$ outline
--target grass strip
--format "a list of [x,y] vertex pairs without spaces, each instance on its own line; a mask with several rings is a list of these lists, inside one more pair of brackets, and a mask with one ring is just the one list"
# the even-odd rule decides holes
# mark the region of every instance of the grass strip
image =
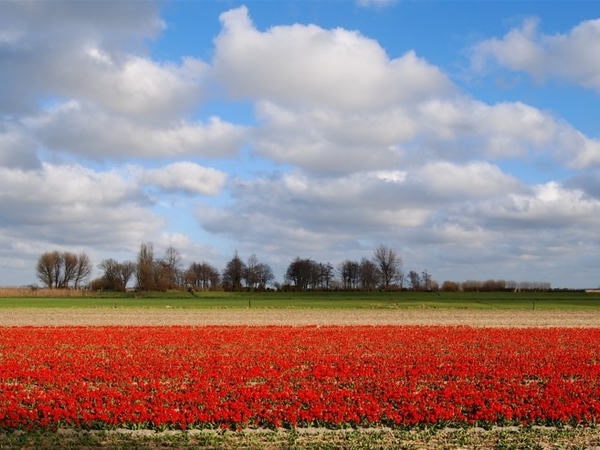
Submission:
[[564,292],[560,291],[544,292],[418,292],[402,291],[398,292],[301,292],[294,293],[282,292],[208,292],[192,295],[184,292],[150,293],[146,296],[133,293],[91,293],[83,297],[4,297],[0,296],[0,309],[13,308],[124,308],[225,309],[394,309],[425,308],[497,310],[502,309],[579,310],[600,310],[600,294],[581,292]]

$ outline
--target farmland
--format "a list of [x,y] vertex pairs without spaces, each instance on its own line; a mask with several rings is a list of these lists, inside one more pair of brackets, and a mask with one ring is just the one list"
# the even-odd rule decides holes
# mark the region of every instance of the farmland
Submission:
[[64,426],[78,428],[112,427],[164,429],[215,428],[219,429],[318,427],[335,428],[386,425],[394,428],[419,425],[592,425],[600,419],[600,328],[509,329],[458,327],[387,326],[337,327],[263,327],[101,327],[3,328],[0,333],[3,357],[0,426],[4,428],[31,428]]
[[415,292],[408,291],[394,292],[227,292],[220,291],[210,292],[199,292],[192,295],[186,292],[159,292],[143,293],[99,292],[77,291],[81,294],[75,297],[70,290],[0,290],[0,308],[135,308],[214,309],[244,309],[251,308],[274,309],[406,309],[414,308],[447,309],[513,309],[600,310],[600,294],[568,291],[536,292]]
[[[392,294],[382,293],[368,305],[322,308],[305,304],[290,306],[288,297],[270,297],[271,305],[260,306],[260,295],[253,296],[250,308],[247,295],[234,295],[237,306],[188,307],[176,303],[177,298],[159,297],[145,299],[146,304],[121,306],[128,298],[117,299],[117,305],[75,305],[66,303],[97,299],[48,299],[50,308],[26,303],[25,309],[5,304],[0,310],[0,415],[0,448],[46,447],[97,448],[458,448],[585,448],[599,444],[596,424],[600,411],[600,317],[595,295],[539,297],[534,309],[529,296],[520,307],[498,303],[499,298],[484,297],[477,308],[467,306],[477,298],[455,298],[452,306],[425,304],[425,293],[408,307],[383,302]],[[339,303],[369,301],[361,296],[349,298],[334,297]]]

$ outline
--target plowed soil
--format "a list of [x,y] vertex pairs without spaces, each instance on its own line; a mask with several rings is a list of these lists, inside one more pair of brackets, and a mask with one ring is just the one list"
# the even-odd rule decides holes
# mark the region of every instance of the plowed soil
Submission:
[[188,325],[192,326],[215,325],[322,325],[467,325],[481,327],[600,327],[600,311],[506,310],[428,309],[427,308],[378,310],[256,309],[237,309],[233,310],[221,309],[202,310],[182,309],[132,309],[128,308],[84,309],[58,309],[17,308],[0,310],[0,326],[58,326],[129,325],[133,326],[154,325]]

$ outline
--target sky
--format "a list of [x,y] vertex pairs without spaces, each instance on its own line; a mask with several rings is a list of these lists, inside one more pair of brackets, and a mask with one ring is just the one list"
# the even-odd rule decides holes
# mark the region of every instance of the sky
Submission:
[[0,1],[0,287],[35,284],[35,263],[42,253],[55,250],[89,254],[97,277],[103,259],[134,260],[142,242],[151,242],[158,257],[170,246],[180,251],[184,266],[205,260],[221,270],[234,254],[269,264],[280,282],[289,263],[298,256],[333,265],[372,256],[379,244],[394,248],[402,258],[404,271],[428,271],[437,282],[496,279],[549,282],[556,288],[583,288],[600,286],[600,2],[594,1],[378,0],[300,1],[7,1]]

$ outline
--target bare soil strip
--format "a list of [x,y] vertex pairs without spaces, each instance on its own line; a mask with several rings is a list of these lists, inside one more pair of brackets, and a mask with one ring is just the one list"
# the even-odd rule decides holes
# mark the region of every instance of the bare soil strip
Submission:
[[218,325],[244,325],[249,326],[272,325],[321,325],[466,325],[478,327],[600,327],[600,311],[499,310],[433,309],[428,308],[371,310],[247,309],[232,310],[224,309],[201,310],[132,308],[109,308],[87,309],[68,308],[60,309],[17,308],[0,310],[0,326],[108,326],[112,325],[135,326],[157,326],[180,325],[195,326]]
[[214,433],[202,431],[156,433],[151,431],[136,432],[128,431],[92,431],[60,430],[56,433],[44,432],[17,432],[5,434],[0,431],[0,449],[31,449],[35,448],[56,449],[118,449],[122,450],[145,449],[221,449],[226,450],[253,449],[272,450],[293,449],[364,450],[377,448],[382,450],[413,449],[441,450],[462,449],[476,450],[495,449],[547,449],[600,450],[599,428],[525,428],[509,427],[484,430],[477,428],[446,429],[418,428],[410,430],[319,430],[307,434],[300,430],[288,431]]

